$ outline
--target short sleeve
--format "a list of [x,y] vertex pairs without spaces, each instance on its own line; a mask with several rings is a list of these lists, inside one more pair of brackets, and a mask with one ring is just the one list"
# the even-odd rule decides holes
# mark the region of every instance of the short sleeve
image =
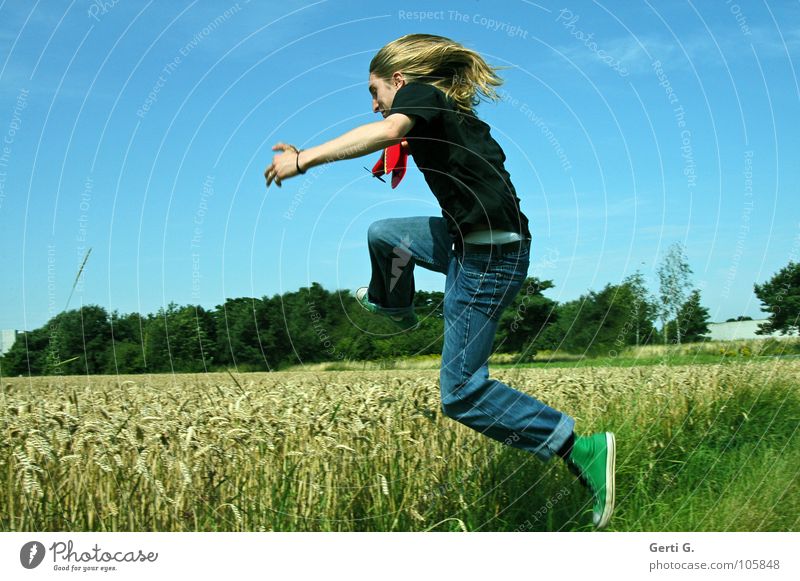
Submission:
[[416,82],[407,84],[400,88],[395,95],[390,113],[400,113],[421,119],[428,123],[440,115],[444,106],[443,93],[434,86]]

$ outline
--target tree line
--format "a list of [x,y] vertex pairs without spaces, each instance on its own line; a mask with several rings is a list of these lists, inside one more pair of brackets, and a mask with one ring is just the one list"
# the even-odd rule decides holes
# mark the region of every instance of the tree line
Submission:
[[[61,313],[36,330],[22,333],[0,362],[1,375],[154,373],[159,372],[200,372],[235,368],[241,371],[274,370],[302,363],[343,360],[379,360],[426,354],[441,354],[443,336],[443,292],[416,291],[415,308],[421,320],[418,330],[400,334],[390,321],[363,311],[348,290],[328,291],[316,282],[309,287],[270,297],[230,299],[210,310],[198,305],[170,305],[150,314],[107,312],[102,306],[90,305]],[[512,304],[502,313],[493,350],[500,353],[519,353],[523,359],[545,349],[594,356],[613,355],[627,346],[666,342],[693,342],[705,339],[709,311],[701,304],[700,290],[691,289],[681,247],[671,248],[677,259],[662,263],[663,278],[670,280],[671,296],[662,285],[660,300],[647,292],[643,275],[637,272],[616,285],[612,284],[560,304],[542,294],[553,287],[552,281],[529,277]],[[776,279],[755,291],[790,299],[797,293],[791,273],[780,272]],[[780,324],[792,316],[786,309],[776,309]]]
[[[390,321],[363,311],[349,291],[328,291],[316,282],[309,287],[271,297],[230,299],[210,310],[198,305],[169,305],[149,315],[109,313],[101,306],[90,305],[59,314],[41,328],[22,334],[2,360],[3,375],[171,372],[198,372],[231,368],[250,370],[271,370],[301,363],[343,360],[376,360],[442,352],[444,293],[417,291],[414,306],[421,321],[418,330],[400,334]],[[560,305],[543,295],[553,282],[528,277],[514,303],[507,308],[500,321],[495,347],[498,352],[518,352],[532,356],[538,349],[558,349],[593,353],[629,344],[650,342],[655,338],[651,304],[636,297],[636,289],[626,282]]]

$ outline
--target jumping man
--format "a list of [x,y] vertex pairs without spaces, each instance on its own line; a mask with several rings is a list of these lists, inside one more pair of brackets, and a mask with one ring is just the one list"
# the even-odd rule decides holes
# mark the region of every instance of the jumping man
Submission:
[[[500,316],[521,289],[528,272],[531,235],[508,172],[504,168],[505,155],[486,124],[473,112],[481,97],[498,100],[494,88],[503,82],[478,53],[442,36],[412,33],[381,47],[369,65],[369,84],[373,111],[381,114],[384,120],[365,124],[321,145],[303,150],[280,142],[272,148],[278,152],[265,172],[267,185],[281,182],[320,164],[358,157],[405,144],[442,209],[442,217],[416,217],[379,220],[370,226],[367,237],[373,273],[368,287],[357,289],[356,298],[368,311],[387,316],[403,329],[412,330],[418,322],[413,308],[414,264],[446,275],[444,302],[444,339],[440,377],[442,413],[493,439],[529,451],[544,461],[558,454],[593,495],[593,523],[600,529],[609,522],[614,506],[616,440],[611,432],[581,436],[574,433],[574,418],[489,377],[488,361]],[[393,268],[398,246],[411,256],[402,269]]]

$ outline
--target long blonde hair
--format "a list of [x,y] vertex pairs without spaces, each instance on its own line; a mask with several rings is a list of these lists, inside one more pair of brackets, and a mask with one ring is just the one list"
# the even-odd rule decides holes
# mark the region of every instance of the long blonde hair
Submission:
[[441,90],[454,101],[458,110],[472,114],[473,108],[479,104],[482,96],[494,102],[500,98],[493,88],[499,86],[504,82],[495,72],[503,67],[490,67],[478,53],[450,39],[440,36],[425,34],[409,34],[388,43],[377,52],[370,63],[369,72],[380,78],[388,81],[394,72],[402,72],[407,82],[417,81],[433,85]]

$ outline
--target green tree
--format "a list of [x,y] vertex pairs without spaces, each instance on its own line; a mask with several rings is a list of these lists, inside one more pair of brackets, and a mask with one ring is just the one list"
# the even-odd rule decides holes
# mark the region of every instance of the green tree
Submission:
[[649,343],[654,335],[654,323],[658,315],[658,305],[655,300],[647,290],[643,274],[638,270],[623,280],[620,291],[620,299],[629,306],[629,312],[627,316],[632,333],[632,340],[627,343],[637,346]]
[[45,358],[50,340],[50,334],[46,325],[38,329],[21,333],[17,338],[11,348],[2,358],[2,375],[13,376],[21,375],[23,376],[43,374],[46,366]]
[[681,337],[684,342],[699,342],[707,339],[706,335],[709,333],[708,323],[709,319],[709,310],[701,305],[700,291],[696,289],[690,293],[688,300],[681,307],[678,313],[676,321],[673,321],[673,326],[677,327],[675,331],[677,335]]
[[272,298],[264,297],[255,304],[255,328],[257,332],[256,338],[260,355],[257,363],[264,366],[268,369],[273,369],[279,367],[283,361],[287,360],[291,353],[291,344],[287,339],[284,313],[280,296],[276,295]]
[[[415,310],[418,316],[422,319],[429,317],[443,319],[444,301],[444,293],[437,291],[426,291],[416,290],[414,299]],[[355,300],[353,296],[349,294],[349,299],[351,302]]]
[[213,322],[201,306],[189,305],[182,307],[175,307],[172,312],[168,313],[167,319],[169,334],[168,336],[171,356],[176,370],[194,372],[206,371],[213,362]]
[[575,300],[559,305],[556,322],[546,335],[547,339],[557,348],[573,353],[593,356],[600,355],[613,355],[625,346],[635,342],[637,317],[632,317],[632,291],[626,284],[614,285],[608,284],[600,292],[592,291]]
[[106,364],[106,373],[113,374],[131,374],[144,373],[147,369],[144,362],[144,352],[141,344],[134,343],[129,341],[115,341]]
[[[675,243],[670,246],[657,271],[660,283],[659,296],[661,302],[660,313],[663,325],[665,343],[668,343],[668,335],[667,322],[676,318],[679,310],[687,298],[687,291],[691,288],[690,277],[692,271],[688,264],[682,244]],[[680,326],[676,326],[676,343],[681,344]]]
[[292,359],[294,363],[306,363],[332,359],[335,347],[335,339],[332,335],[332,329],[327,316],[330,310],[325,291],[318,283],[313,283],[311,287],[304,287],[295,292],[286,293],[282,298],[285,326],[292,349]]
[[111,330],[115,341],[124,341],[141,344],[142,340],[144,327],[146,323],[145,319],[138,313],[133,313],[122,315],[116,310],[111,313],[110,318]]
[[47,363],[44,373],[49,374],[99,374],[105,371],[111,339],[111,329],[108,314],[104,308],[96,305],[87,305],[79,308],[58,314],[46,324],[49,336],[46,358]]
[[152,373],[157,372],[174,371],[171,361],[167,338],[167,326],[166,322],[167,310],[162,307],[154,314],[149,314],[146,321],[143,340],[144,346],[144,363],[147,371]]
[[[223,305],[218,305],[213,312],[215,331],[217,361],[226,366],[263,366],[265,361],[265,354],[260,341],[260,334],[263,330],[263,326],[259,320],[258,313],[261,308],[262,318],[265,312],[263,303],[258,298],[244,298],[227,299]],[[277,327],[278,319],[270,324]]]
[[166,309],[160,308],[156,315],[148,318],[145,336],[145,352],[147,369],[151,371],[196,372],[207,370],[213,361],[214,346],[213,339],[213,318],[202,307],[189,305],[183,307],[171,302]]
[[770,313],[768,321],[760,325],[757,334],[771,334],[779,331],[783,335],[800,331],[800,264],[790,260],[788,265],[783,268],[769,280],[761,285],[755,283],[754,290],[756,295],[762,303],[762,310]]
[[106,354],[105,373],[115,374],[140,373],[146,371],[143,335],[146,324],[146,320],[137,313],[122,315],[115,311],[110,314],[110,322],[113,342]]
[[525,281],[519,293],[511,304],[504,311],[500,319],[495,339],[495,348],[501,352],[518,352],[532,358],[543,345],[545,327],[553,324],[556,319],[557,303],[543,295],[543,292],[554,287],[552,281],[529,277]]

